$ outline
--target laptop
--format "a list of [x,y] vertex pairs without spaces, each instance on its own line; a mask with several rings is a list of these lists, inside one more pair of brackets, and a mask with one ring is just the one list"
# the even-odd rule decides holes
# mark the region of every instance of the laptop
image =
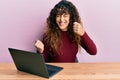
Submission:
[[56,74],[64,68],[62,67],[56,66],[48,64],[46,64],[44,58],[43,59],[43,54],[40,54],[28,51],[16,49],[14,48],[8,48],[9,51],[14,62],[17,69],[17,70],[29,73],[43,77],[48,78],[49,78],[54,75]]

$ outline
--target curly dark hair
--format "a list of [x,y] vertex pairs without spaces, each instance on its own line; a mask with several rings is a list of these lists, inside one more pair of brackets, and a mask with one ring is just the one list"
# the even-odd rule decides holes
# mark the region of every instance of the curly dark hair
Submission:
[[57,3],[51,11],[48,18],[47,19],[47,26],[46,24],[47,28],[46,31],[44,37],[45,35],[45,41],[48,45],[49,43],[50,51],[54,51],[53,52],[57,53],[58,48],[60,48],[61,44],[60,38],[61,32],[56,22],[56,15],[61,15],[65,13],[69,13],[70,15],[70,23],[69,23],[67,32],[71,40],[77,45],[81,44],[80,43],[80,36],[78,36],[78,35],[74,33],[73,28],[73,24],[74,22],[78,22],[78,23],[82,24],[81,19],[78,12],[76,7],[70,2],[66,0],[61,0],[58,4]]

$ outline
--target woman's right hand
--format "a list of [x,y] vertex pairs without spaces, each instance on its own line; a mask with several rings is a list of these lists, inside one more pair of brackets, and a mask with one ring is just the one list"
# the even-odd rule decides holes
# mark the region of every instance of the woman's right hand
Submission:
[[40,53],[43,53],[44,47],[44,45],[40,40],[36,40],[35,42],[35,46]]

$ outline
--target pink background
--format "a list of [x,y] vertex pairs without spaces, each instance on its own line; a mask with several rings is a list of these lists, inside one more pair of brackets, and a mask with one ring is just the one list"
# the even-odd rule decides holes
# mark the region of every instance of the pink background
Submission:
[[[34,44],[35,40],[41,38],[43,33],[45,21],[48,16],[50,11],[57,2],[61,0],[0,0],[0,62],[11,62],[12,60],[10,55],[8,51],[8,47],[11,47],[26,50],[34,52],[36,51]],[[75,4],[79,11],[86,31],[96,44],[98,51],[96,56],[92,56],[87,54],[83,49],[82,49],[81,53],[80,50],[77,55],[80,62],[119,62],[120,60],[120,35],[119,37],[120,31],[120,0],[69,0]]]

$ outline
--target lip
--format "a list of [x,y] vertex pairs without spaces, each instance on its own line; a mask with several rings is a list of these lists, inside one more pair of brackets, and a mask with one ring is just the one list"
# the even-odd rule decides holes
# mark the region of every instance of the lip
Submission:
[[60,27],[61,26],[63,26],[67,23],[63,22],[59,22]]

